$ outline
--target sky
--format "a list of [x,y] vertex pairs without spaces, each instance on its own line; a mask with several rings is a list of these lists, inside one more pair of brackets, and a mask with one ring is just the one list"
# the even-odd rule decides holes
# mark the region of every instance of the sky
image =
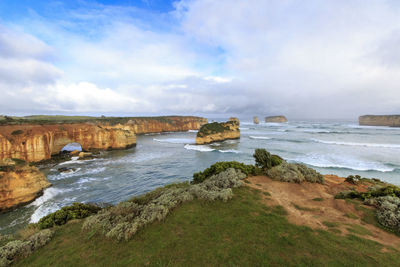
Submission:
[[400,114],[400,1],[392,0],[180,0],[173,1],[153,0],[72,0],[68,1],[18,0],[0,0],[0,115],[54,114],[121,115],[127,116],[152,115],[250,116],[285,115],[290,119],[355,119],[362,114]]

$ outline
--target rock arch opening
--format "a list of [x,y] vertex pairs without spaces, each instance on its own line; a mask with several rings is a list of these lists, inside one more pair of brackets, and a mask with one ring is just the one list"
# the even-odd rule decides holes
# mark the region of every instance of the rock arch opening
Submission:
[[60,152],[63,153],[68,153],[73,151],[77,151],[81,152],[82,151],[82,147],[81,144],[80,144],[76,142],[73,142],[66,144],[61,150]]

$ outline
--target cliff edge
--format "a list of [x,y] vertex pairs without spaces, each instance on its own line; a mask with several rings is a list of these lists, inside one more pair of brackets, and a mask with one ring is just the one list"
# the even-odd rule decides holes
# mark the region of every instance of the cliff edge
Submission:
[[200,128],[197,134],[196,139],[196,144],[198,145],[207,144],[215,142],[222,141],[230,139],[240,139],[239,120],[236,118],[230,118],[230,120],[226,122],[220,123],[216,122],[205,124]]
[[2,212],[30,202],[43,193],[43,190],[51,185],[46,178],[44,174],[40,172],[38,168],[29,165],[22,161],[13,159],[6,159],[4,160],[0,160],[0,212]]
[[396,127],[400,127],[400,115],[364,115],[359,117],[359,125],[372,126],[383,126]]

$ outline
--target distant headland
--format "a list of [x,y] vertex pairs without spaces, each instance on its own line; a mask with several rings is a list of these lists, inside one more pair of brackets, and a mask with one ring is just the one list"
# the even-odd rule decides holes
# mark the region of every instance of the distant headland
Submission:
[[364,115],[359,117],[359,125],[372,126],[383,126],[396,127],[400,127],[400,115]]

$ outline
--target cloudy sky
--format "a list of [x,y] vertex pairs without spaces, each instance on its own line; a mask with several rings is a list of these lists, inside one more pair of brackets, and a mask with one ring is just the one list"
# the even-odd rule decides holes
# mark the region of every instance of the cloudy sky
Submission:
[[188,0],[175,1],[155,0],[78,0],[60,1],[0,0],[0,114],[62,114],[125,115],[177,114],[258,116],[284,114],[291,118],[344,118],[355,119],[362,114],[400,114],[400,1],[392,0]]

